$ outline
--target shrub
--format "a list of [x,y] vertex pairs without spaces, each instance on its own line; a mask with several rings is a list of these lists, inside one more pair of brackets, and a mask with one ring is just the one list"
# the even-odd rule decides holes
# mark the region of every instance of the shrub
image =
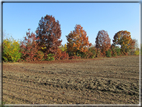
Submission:
[[123,56],[127,56],[128,54],[128,52],[125,52],[125,51],[121,49],[121,55]]
[[36,60],[41,60],[39,61],[43,60],[44,54],[42,51],[38,51],[37,54],[36,58],[38,59]]
[[51,53],[47,55],[47,59],[46,60],[50,61],[55,60],[54,55],[55,54],[51,54]]
[[3,40],[3,48],[2,46],[3,50],[3,55],[2,56],[3,60],[7,62],[8,61],[10,61],[15,62],[19,60],[21,56],[21,53],[19,52],[20,48],[20,46],[19,42],[15,40],[11,37],[11,38]]
[[81,58],[84,54],[84,52],[82,52],[79,50],[75,51],[77,52],[67,51],[69,56],[69,59],[75,59],[74,56],[77,57]]
[[92,58],[96,57],[96,55],[97,51],[95,47],[90,47],[88,50],[87,48],[85,52],[83,52],[79,50],[78,50],[75,52],[69,52],[70,59],[80,58],[78,59],[83,58]]
[[128,55],[135,55],[135,51],[134,50],[130,50],[128,53]]
[[60,60],[60,59],[62,55],[62,53],[61,48],[60,50],[58,47],[57,52],[55,56],[55,60]]
[[89,58],[93,58],[97,55],[96,54],[92,54],[94,53],[90,50],[87,51],[81,54],[83,55],[80,57],[88,59]]
[[61,60],[68,59],[69,59],[69,57],[68,52],[67,54],[64,50],[64,52],[61,52],[61,57],[60,58]]
[[81,57],[79,56],[73,55],[75,56],[70,56],[69,59],[81,59]]
[[110,48],[107,52],[106,50],[106,55],[107,57],[111,57],[111,50]]
[[75,51],[77,52],[73,52],[75,53],[71,56],[74,56],[80,58],[84,58],[84,54],[86,53],[79,50]]
[[91,57],[92,56],[92,52],[88,51],[86,51],[85,53],[84,51],[82,58],[86,58],[87,59]]
[[121,49],[119,48],[115,48],[115,50],[118,56],[122,55],[121,54]]
[[90,49],[89,47],[89,51],[93,54],[90,55],[90,58],[95,58],[96,56],[97,51],[95,47],[91,47]]
[[74,55],[73,52],[67,51],[67,52],[69,56],[69,57]]
[[65,52],[67,51],[62,51],[59,47],[57,50],[57,52],[55,56],[55,60],[60,60],[69,59],[69,54]]
[[[82,58],[87,58],[88,54],[89,55],[88,51],[84,52],[82,52],[79,50],[71,56],[70,57],[74,56],[73,59],[78,59],[79,58],[79,59]],[[77,58],[77,57],[78,57],[78,58]]]
[[112,51],[111,55],[114,57],[118,55],[117,54],[115,46],[111,46],[111,51]]
[[139,49],[137,49],[134,54],[137,55],[139,55]]
[[113,57],[117,56],[117,53],[115,51],[112,55]]
[[65,44],[66,45],[59,46],[59,47],[63,52],[66,51],[67,51],[67,45]]
[[101,55],[101,50],[98,48],[97,50],[96,57],[100,57]]

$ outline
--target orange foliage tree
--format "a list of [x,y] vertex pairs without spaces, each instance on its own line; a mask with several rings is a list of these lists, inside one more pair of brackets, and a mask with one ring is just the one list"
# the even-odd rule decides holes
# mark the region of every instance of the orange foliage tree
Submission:
[[135,40],[132,39],[131,36],[130,32],[126,31],[122,31],[124,30],[117,32],[114,36],[113,44],[114,46],[117,45],[121,45],[121,50],[122,54],[127,55],[130,49],[133,49],[135,44]]
[[104,55],[106,55],[106,50],[107,52],[111,45],[110,43],[110,39],[108,34],[105,30],[100,30],[102,31],[99,31],[97,36],[96,39],[95,43],[96,41],[96,47],[98,51],[100,48],[102,55],[106,56]]
[[60,25],[58,19],[56,22],[55,19],[53,16],[46,15],[43,19],[43,16],[39,22],[39,25],[36,31],[37,37],[36,35],[37,39],[39,36],[39,40],[37,41],[39,45],[39,47],[41,47],[40,51],[41,50],[43,53],[44,51],[45,59],[46,59],[48,54],[50,53],[55,55],[56,53],[57,55],[57,50],[58,48],[61,44],[62,40],[59,40],[61,36],[61,32]]
[[72,30],[71,33],[70,33],[66,36],[67,38],[67,42],[68,40],[67,45],[67,51],[71,54],[69,55],[73,55],[73,53],[77,54],[77,52],[86,52],[88,50],[88,46],[91,46],[91,43],[89,43],[88,38],[86,35],[87,35],[85,31],[84,32],[83,27],[80,26],[82,25],[77,25],[76,24],[75,29],[72,33]]

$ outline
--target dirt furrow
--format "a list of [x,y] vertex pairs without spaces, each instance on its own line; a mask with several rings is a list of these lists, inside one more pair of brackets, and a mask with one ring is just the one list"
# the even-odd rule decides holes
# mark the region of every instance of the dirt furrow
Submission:
[[[19,92],[17,95],[17,92],[14,92],[10,90],[3,90],[3,96],[5,100],[5,95],[11,98],[12,100],[10,104],[14,104],[18,101],[16,100],[22,100],[23,103],[23,101],[29,104],[33,104],[32,103],[29,99],[28,101],[28,97],[27,99],[25,95],[19,95]],[[24,98],[24,96],[25,96],[25,97]]]
[[[77,96],[70,94],[72,93],[66,94],[69,92],[65,92],[69,90],[64,90],[57,92],[57,89],[56,92],[53,88],[52,86],[52,90],[54,90],[54,91],[50,91],[47,89],[43,89],[43,87],[41,88],[36,88],[38,87],[32,88],[35,86],[31,85],[31,87],[22,84],[22,87],[20,82],[20,84],[17,84],[19,83],[13,84],[16,82],[12,83],[9,83],[9,86],[8,87],[14,88],[13,86],[16,86],[19,90],[24,89],[22,90],[27,89],[25,90],[29,92],[29,94],[31,93],[36,94],[40,94],[42,96],[47,95],[51,97],[49,98],[53,100],[57,99],[57,101],[60,100],[62,100],[62,102],[57,102],[59,103],[63,103],[63,100],[66,100],[67,102],[71,102],[73,103],[73,102],[74,101],[70,100],[72,99],[76,99],[76,102],[74,102],[74,103],[77,103],[79,104],[80,103],[78,99],[82,99],[80,100],[83,101],[82,103],[86,103],[85,102],[88,103],[85,101],[89,101],[90,104],[92,102],[93,104],[98,103],[102,103],[104,102],[100,100],[107,99],[107,100],[109,99],[109,101],[107,103],[109,104],[112,99],[109,98],[111,96],[107,97],[108,95],[109,94],[105,95],[104,91],[103,93],[101,92],[102,93],[101,96],[100,95],[98,99],[96,96],[92,96],[92,94],[96,95],[98,93],[91,93],[86,91],[85,93],[87,94],[85,95],[89,97],[81,96]],[[116,100],[120,102],[120,103],[124,101],[123,100],[118,100],[118,97],[117,99],[113,99],[113,102],[117,101]],[[69,99],[68,100],[68,96],[71,97],[71,99]],[[63,94],[62,92],[64,92],[64,94],[62,97],[61,94]],[[123,96],[124,100],[126,99],[125,95],[124,98]],[[54,96],[54,92],[55,94],[57,96]],[[67,98],[65,99],[60,99],[62,98]],[[43,100],[45,99],[40,98]],[[6,82],[5,80],[4,82]],[[11,84],[12,86],[10,86]],[[121,98],[122,99],[122,95]]]
[[[58,91],[54,89],[51,89],[55,91],[52,91],[51,91],[47,89],[43,89],[43,87],[38,89],[39,88],[31,88],[34,86],[28,87],[30,86],[22,85],[21,87],[21,84],[6,82],[6,81],[4,82],[9,83],[9,86],[7,87],[4,86],[4,90],[7,90],[5,89],[9,88],[9,90],[13,91],[13,88],[15,92],[17,91],[17,93],[22,93],[26,95],[30,95],[32,93],[33,95],[37,94],[41,94],[40,95],[45,97],[45,95],[46,95],[50,96],[50,100],[51,99],[63,100],[61,101],[66,100],[68,102],[73,102],[72,100],[73,99],[75,99],[77,102],[78,103],[85,103],[85,99],[86,100],[92,101],[103,102],[96,99],[94,101],[94,97],[90,98],[92,97],[78,96],[72,94],[74,93],[69,92],[71,93],[67,92],[70,90],[66,90]],[[78,101],[78,99],[81,99],[81,102]],[[15,88],[13,86],[17,87],[18,89],[18,90]],[[18,92],[19,89],[20,92]],[[21,90],[23,89],[24,91]],[[76,102],[75,102],[73,103],[77,103]],[[25,89],[27,90],[24,90]],[[25,91],[27,92],[24,92]]]
[[28,102],[20,100],[19,98],[15,98],[15,96],[10,96],[9,94],[5,93],[3,93],[3,99],[4,103],[9,104],[26,104]]
[[[139,85],[137,84],[130,84],[129,80],[128,82],[126,81],[121,83],[122,79],[120,82],[116,80],[115,81],[110,79],[100,78],[96,77],[98,78],[91,78],[93,77],[86,78],[82,81],[83,80],[79,78],[79,77],[75,79],[69,83],[68,83],[70,80],[69,81],[65,78],[64,80],[60,79],[53,79],[55,80],[51,79],[45,79],[47,78],[42,79],[42,77],[40,80],[36,80],[36,79],[32,77],[31,79],[25,79],[25,77],[24,76],[19,78],[20,77],[15,78],[17,77],[12,77],[12,75],[6,75],[8,76],[4,76],[4,78],[15,79],[19,81],[30,82],[41,85],[50,85],[48,86],[52,85],[54,87],[69,88],[73,88],[77,90],[84,89],[84,88],[93,90],[97,89],[100,90],[116,92],[123,92],[129,94],[138,94],[138,88],[136,88],[136,85]],[[113,89],[109,89],[112,88],[111,84],[113,84]],[[129,87],[130,88],[132,89],[130,91]],[[131,88],[132,87],[134,86],[134,88]]]
[[127,56],[129,57],[117,58],[105,58],[102,60],[85,60],[81,62],[77,63],[51,63],[35,63],[13,64],[8,64],[4,63],[3,68],[3,95],[4,102],[9,103],[23,103],[31,104],[35,103],[44,104],[56,104],[54,103],[61,104],[138,104],[139,100],[139,60],[138,56]]

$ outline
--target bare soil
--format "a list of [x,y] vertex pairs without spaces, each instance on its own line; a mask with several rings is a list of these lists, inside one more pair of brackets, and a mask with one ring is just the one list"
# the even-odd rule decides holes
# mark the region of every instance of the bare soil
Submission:
[[48,62],[46,61],[30,63],[3,63],[3,102],[6,104],[139,104],[139,56],[125,56],[127,57],[109,58],[99,58],[91,60],[85,60],[79,59],[81,60],[57,61]]

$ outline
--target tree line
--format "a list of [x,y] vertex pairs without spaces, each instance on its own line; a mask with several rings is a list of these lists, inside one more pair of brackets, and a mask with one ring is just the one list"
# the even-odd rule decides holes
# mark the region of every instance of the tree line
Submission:
[[66,36],[67,40],[67,44],[61,46],[62,40],[60,40],[61,34],[61,30],[60,25],[58,20],[56,21],[54,17],[49,15],[45,15],[47,16],[43,17],[39,20],[39,24],[37,28],[36,33],[31,33],[29,28],[23,41],[17,41],[12,38],[4,39],[2,45],[3,52],[2,53],[2,60],[5,61],[10,61],[14,62],[19,61],[32,61],[53,60],[58,60],[71,59],[88,58],[103,57],[107,57],[125,55],[139,55],[139,51],[138,47],[136,50],[135,46],[136,40],[132,39],[129,31],[119,31],[114,35],[113,39],[113,43],[111,45],[111,40],[107,32],[108,31],[102,30],[99,31],[96,38],[94,42],[95,43],[94,47],[91,43],[89,43],[88,37],[86,32],[81,25],[76,25],[74,30],[72,31]]

